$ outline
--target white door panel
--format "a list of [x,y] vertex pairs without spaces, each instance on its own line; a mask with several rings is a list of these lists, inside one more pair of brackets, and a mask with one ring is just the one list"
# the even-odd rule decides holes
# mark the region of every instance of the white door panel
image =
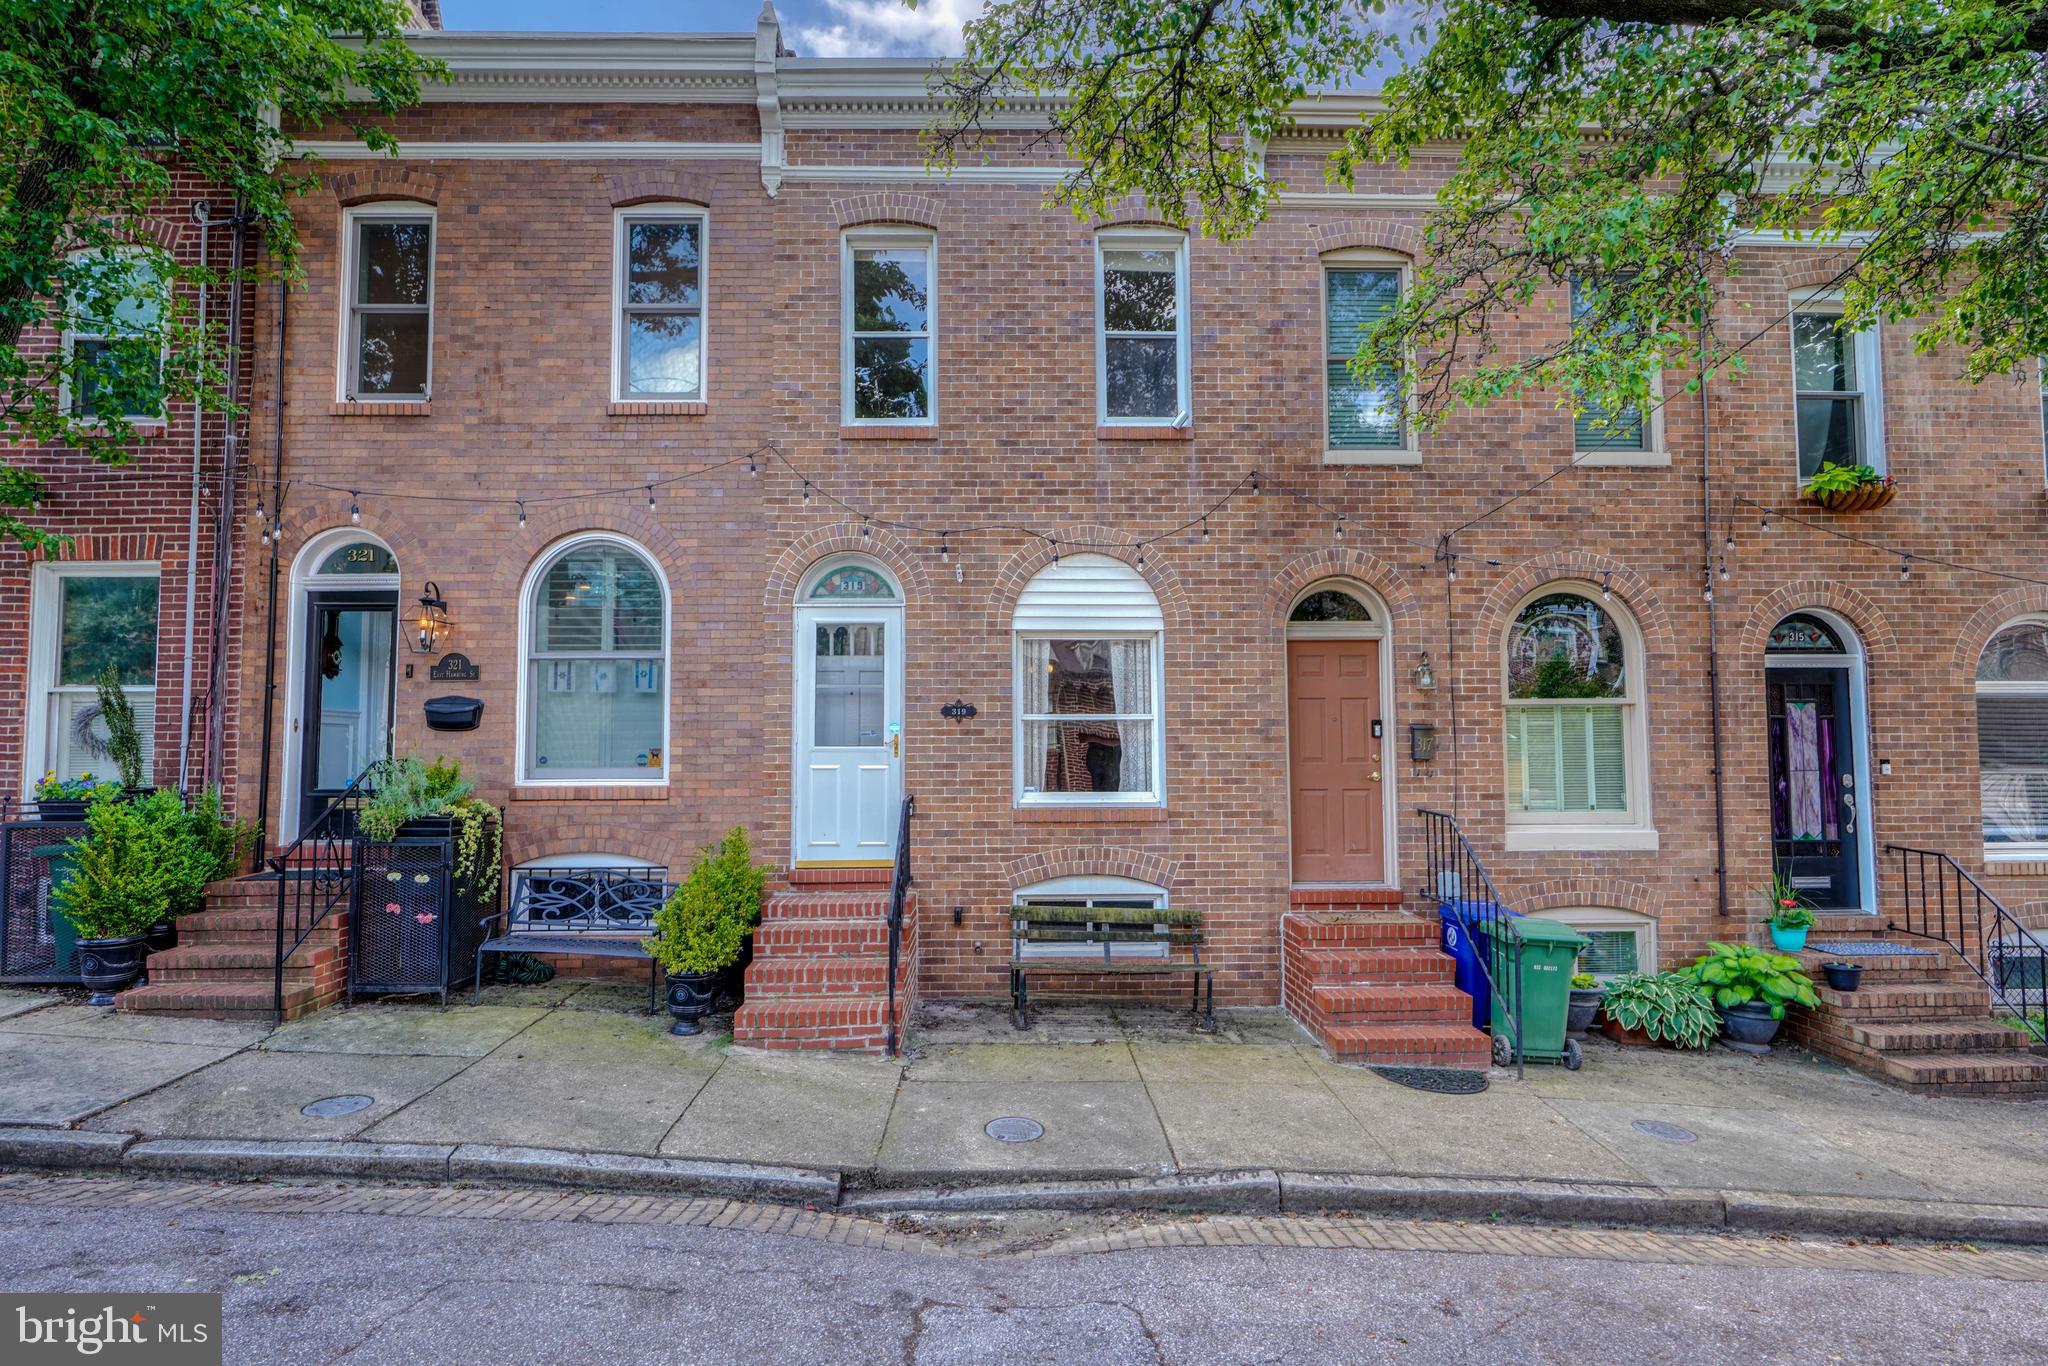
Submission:
[[796,614],[794,724],[798,772],[803,775],[794,795],[794,847],[800,860],[817,862],[886,860],[892,855],[901,785],[902,647],[900,612],[888,608],[837,606],[800,609]]

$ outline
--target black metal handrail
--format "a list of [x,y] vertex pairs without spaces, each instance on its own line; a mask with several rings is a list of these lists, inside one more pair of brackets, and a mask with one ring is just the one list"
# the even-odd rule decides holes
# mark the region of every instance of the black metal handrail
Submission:
[[264,861],[277,879],[273,997],[273,1025],[283,1022],[285,968],[287,960],[334,911],[353,904],[357,878],[353,855],[356,809],[374,793],[389,761],[378,760],[369,765],[305,828],[291,845]]
[[[1417,811],[1424,821],[1426,881],[1422,894],[1438,903],[1440,914],[1451,914],[1455,904],[1460,924],[1469,934],[1475,926],[1486,936],[1485,943],[1502,955],[1509,985],[1519,982],[1520,945],[1504,928],[1510,911],[1453,815],[1421,807]],[[1519,1000],[1494,977],[1490,953],[1474,953],[1496,1009],[1506,1017],[1517,1077],[1524,1075],[1523,1040]],[[1471,893],[1482,890],[1484,899],[1476,899]]]
[[896,987],[900,961],[902,932],[906,895],[913,881],[910,862],[910,824],[915,811],[915,795],[906,794],[901,803],[887,917],[888,936],[887,1014],[885,1024],[885,1049],[889,1056],[897,1056],[900,1042],[895,1015]]
[[1998,1004],[2040,1043],[2048,1043],[2048,944],[2016,918],[1965,869],[1943,852],[1886,843],[1885,853],[1899,855],[1899,915],[1886,918],[1889,930],[1945,944],[1986,983]]

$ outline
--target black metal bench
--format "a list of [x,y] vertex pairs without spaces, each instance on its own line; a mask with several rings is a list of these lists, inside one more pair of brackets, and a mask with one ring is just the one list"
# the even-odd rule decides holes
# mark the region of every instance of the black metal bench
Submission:
[[652,932],[654,915],[673,889],[663,868],[540,868],[522,869],[511,907],[484,919],[486,937],[479,946],[473,1004],[479,1001],[486,954],[570,955],[644,960],[650,964],[650,1014],[660,1010],[662,972],[640,941]]
[[[1122,907],[1022,904],[1011,908],[1013,947],[1010,972],[1015,1028],[1026,1029],[1029,974],[1100,975],[1152,977],[1185,973],[1192,977],[1191,1010],[1202,1017],[1204,1029],[1214,1032],[1214,965],[1201,963],[1201,915],[1182,908]],[[1027,956],[1024,949],[1033,944],[1088,945],[1088,954]],[[1161,946],[1159,957],[1113,953],[1117,946]],[[1180,960],[1171,956],[1177,946],[1189,949],[1189,957]]]

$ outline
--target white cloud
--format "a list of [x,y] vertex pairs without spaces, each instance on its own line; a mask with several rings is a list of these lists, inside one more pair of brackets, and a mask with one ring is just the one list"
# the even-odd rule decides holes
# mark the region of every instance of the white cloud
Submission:
[[828,15],[825,22],[792,25],[787,41],[801,56],[829,58],[865,56],[887,57],[957,55],[962,51],[961,26],[981,13],[984,0],[921,0],[914,10],[900,0],[823,0]]

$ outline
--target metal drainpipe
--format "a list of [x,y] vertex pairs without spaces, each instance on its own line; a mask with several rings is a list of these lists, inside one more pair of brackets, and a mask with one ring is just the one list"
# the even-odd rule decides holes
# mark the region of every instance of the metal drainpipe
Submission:
[[[232,413],[224,422],[220,496],[215,521],[215,548],[209,618],[209,669],[205,708],[206,728],[202,780],[225,785],[225,713],[231,576],[236,545],[236,508],[240,471],[240,442],[236,417]],[[239,380],[245,345],[242,333],[245,289],[242,273],[250,215],[238,198],[232,218],[214,223],[232,228],[228,317],[229,371],[227,389],[230,410],[236,406],[240,392]]]
[[[1715,820],[1715,841],[1718,915],[1730,915],[1726,845],[1725,785],[1719,683],[1717,634],[1717,603],[1712,593],[1715,571],[1711,501],[1712,456],[1712,422],[1708,379],[1702,374],[1699,393],[1702,428],[1701,504],[1703,561],[1705,571],[1708,657],[1707,678],[1709,699]],[[1705,355],[1703,334],[1700,355]]]
[[[277,661],[276,656],[281,536],[273,535],[270,543],[269,588],[265,652],[265,678],[258,797],[256,815],[259,857],[269,836],[268,825],[277,686]],[[287,298],[285,281],[279,279],[275,390],[273,489],[272,525],[282,529],[282,491],[283,427],[286,408],[285,375],[287,325]]]
[[[192,457],[188,498],[187,557],[182,637],[179,737],[178,791],[182,794],[189,790],[192,725],[193,680],[193,645],[196,629],[200,519],[202,481],[204,409],[195,395],[192,406]],[[193,205],[192,215],[200,230],[199,261],[203,273],[210,260],[210,213],[207,205],[202,202]],[[207,325],[209,292],[202,273],[198,291],[198,325],[202,335]]]

